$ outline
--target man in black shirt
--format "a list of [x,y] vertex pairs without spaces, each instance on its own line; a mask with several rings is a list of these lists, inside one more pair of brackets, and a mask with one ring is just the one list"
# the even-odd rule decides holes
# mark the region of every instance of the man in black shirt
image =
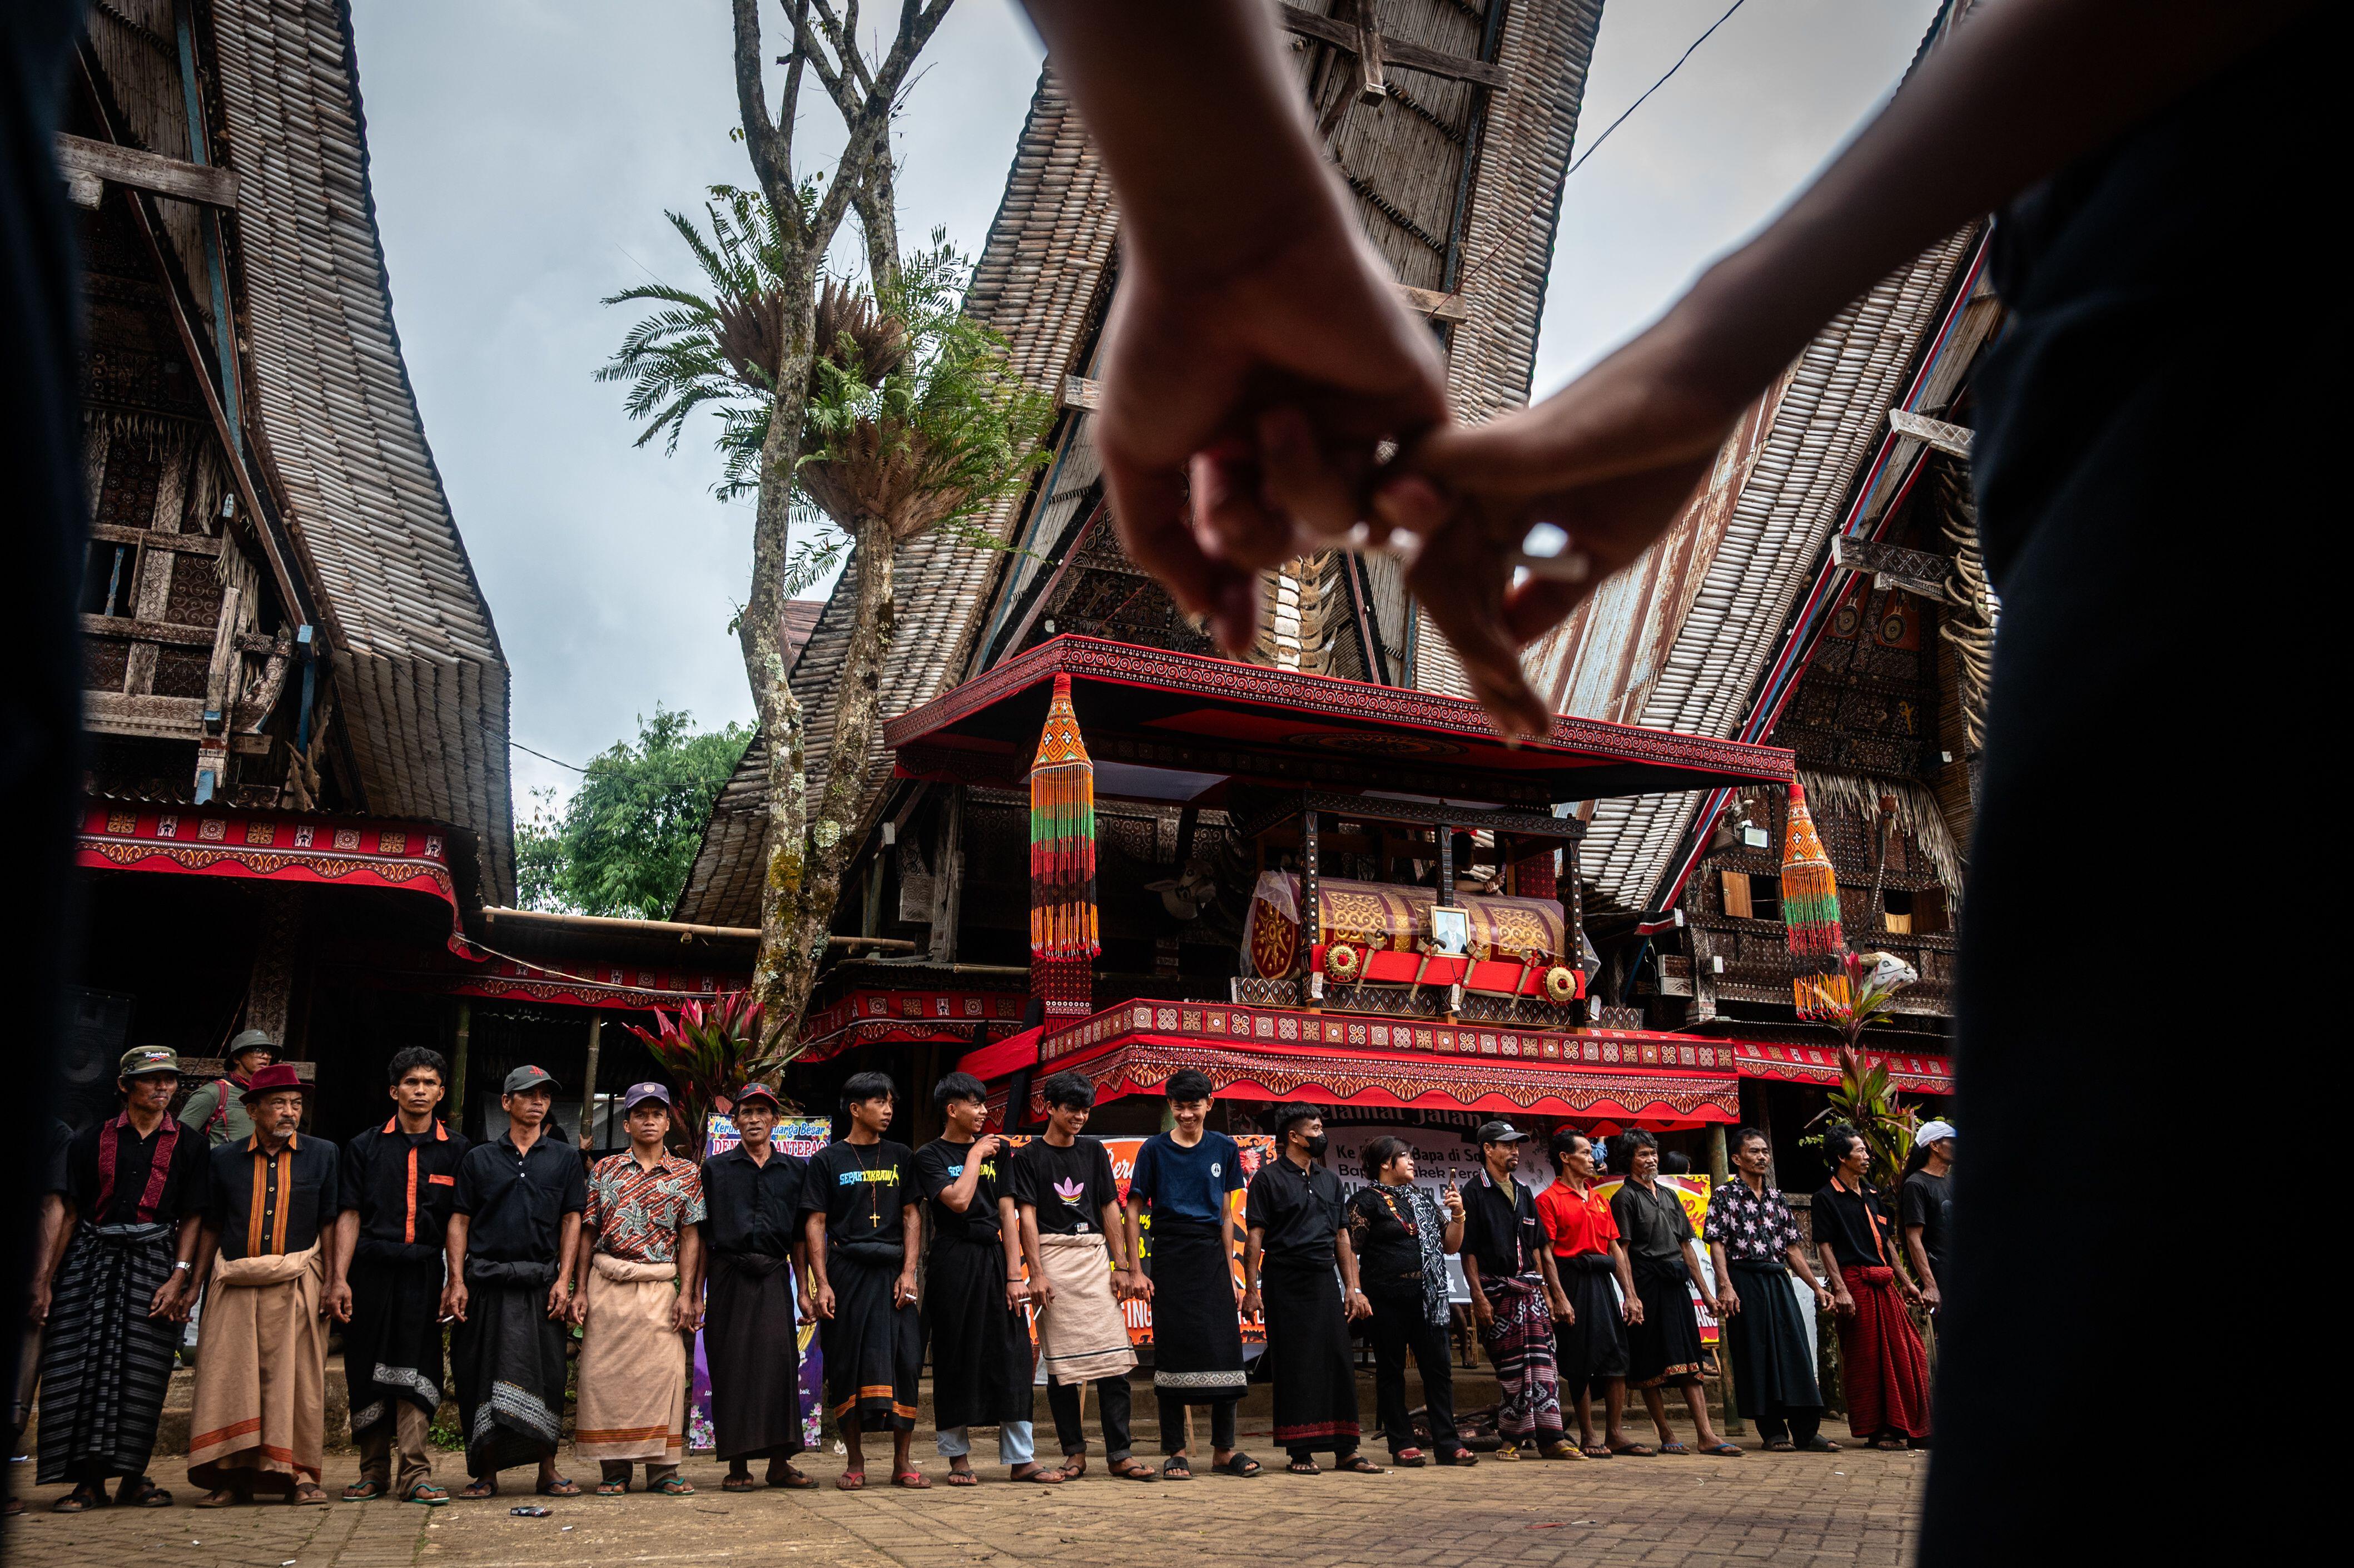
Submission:
[[577,1497],[581,1489],[555,1468],[566,1398],[570,1281],[586,1204],[586,1181],[578,1152],[546,1133],[557,1083],[546,1070],[527,1065],[512,1070],[503,1084],[502,1103],[508,1127],[497,1139],[470,1148],[461,1160],[445,1238],[446,1275],[440,1315],[457,1320],[451,1336],[452,1372],[460,1404],[469,1484],[459,1495],[469,1499],[496,1496],[499,1470],[534,1463],[541,1496]]
[[415,1046],[396,1054],[387,1068],[394,1113],[384,1125],[361,1130],[345,1147],[334,1243],[342,1284],[328,1296],[331,1312],[344,1326],[344,1345],[352,1435],[361,1455],[361,1479],[344,1490],[345,1500],[366,1500],[390,1494],[432,1507],[448,1501],[447,1489],[432,1483],[429,1432],[447,1380],[439,1308],[448,1222],[453,1209],[459,1167],[469,1144],[435,1117],[445,1092],[447,1062],[437,1051]]
[[736,1092],[731,1116],[742,1141],[705,1161],[701,1173],[706,1213],[703,1224],[708,1276],[704,1342],[710,1372],[716,1455],[729,1467],[722,1490],[751,1490],[750,1460],[765,1457],[767,1485],[801,1489],[816,1484],[789,1461],[805,1447],[800,1392],[800,1344],[793,1324],[815,1319],[809,1289],[808,1246],[800,1224],[809,1161],[775,1148],[772,1136],[782,1104],[769,1085],[751,1082]]
[[949,1486],[975,1485],[968,1428],[975,1425],[998,1426],[1000,1456],[1014,1479],[1056,1484],[1061,1472],[1044,1470],[1035,1463],[1033,1433],[1033,1360],[1025,1313],[1027,1289],[1022,1270],[1020,1213],[1011,1190],[1011,1160],[1003,1139],[982,1132],[987,1118],[986,1086],[971,1075],[955,1072],[938,1080],[932,1096],[947,1127],[943,1136],[916,1152],[914,1168],[928,1205],[930,1227],[923,1316],[931,1350],[938,1451],[950,1461]]
[[1065,1460],[1059,1473],[1066,1480],[1085,1474],[1087,1464],[1080,1387],[1094,1385],[1110,1473],[1129,1480],[1158,1481],[1152,1467],[1132,1457],[1129,1373],[1137,1361],[1119,1304],[1127,1290],[1126,1230],[1114,1173],[1101,1141],[1079,1137],[1091,1115],[1094,1086],[1082,1075],[1066,1072],[1052,1075],[1040,1090],[1048,1110],[1048,1130],[1013,1156],[1014,1186],[1037,1320],[1039,1353],[1048,1375],[1049,1403]]
[[908,1147],[883,1137],[893,1118],[896,1090],[885,1074],[860,1072],[846,1081],[843,1092],[850,1124],[846,1138],[828,1145],[811,1160],[801,1205],[822,1351],[827,1403],[843,1436],[847,1462],[835,1485],[845,1491],[861,1489],[866,1475],[862,1436],[868,1428],[889,1429],[893,1437],[893,1483],[910,1489],[928,1489],[932,1483],[912,1466],[909,1451],[917,1403],[923,1344],[917,1271],[922,1219]]
[[1933,1315],[1943,1306],[1939,1282],[1945,1274],[1951,1220],[1951,1181],[1956,1134],[1951,1123],[1939,1119],[1924,1124],[1915,1133],[1915,1148],[1925,1155],[1925,1164],[1906,1178],[1900,1192],[1900,1224],[1920,1292],[1921,1304]]
[[178,1058],[168,1049],[141,1046],[123,1054],[118,1082],[124,1102],[121,1115],[75,1135],[66,1146],[58,1241],[39,1257],[32,1315],[48,1325],[43,1352],[37,1478],[41,1485],[72,1480],[75,1490],[54,1506],[58,1512],[78,1512],[103,1503],[105,1480],[122,1476],[116,1501],[166,1507],[171,1496],[145,1475],[192,1287],[190,1284],[209,1181],[208,1144],[166,1114],[179,1082]]
[[1289,1474],[1320,1474],[1312,1457],[1320,1449],[1333,1452],[1337,1470],[1366,1475],[1384,1472],[1358,1451],[1360,1427],[1347,1324],[1370,1315],[1373,1308],[1360,1287],[1353,1248],[1343,1221],[1344,1198],[1338,1178],[1320,1163],[1327,1143],[1320,1113],[1311,1106],[1291,1103],[1272,1113],[1278,1154],[1253,1177],[1246,1197],[1245,1313],[1266,1308],[1267,1367],[1274,1385],[1273,1438],[1289,1451]]
[[191,1423],[188,1477],[209,1492],[197,1507],[223,1507],[260,1492],[287,1493],[296,1504],[324,1504],[329,1500],[318,1483],[323,1456],[325,1302],[342,1284],[338,1260],[321,1244],[339,1208],[340,1156],[334,1143],[298,1135],[306,1090],[292,1064],[277,1064],[256,1072],[240,1097],[255,1129],[243,1143],[224,1144],[212,1151],[204,1224],[194,1272],[211,1277],[203,1315]]
[[1530,1136],[1502,1120],[1483,1123],[1476,1134],[1483,1162],[1479,1180],[1464,1193],[1466,1212],[1460,1255],[1479,1336],[1500,1381],[1499,1460],[1517,1460],[1522,1445],[1533,1444],[1544,1457],[1564,1459],[1579,1457],[1564,1439],[1552,1304],[1561,1294],[1551,1251],[1530,1191],[1516,1176],[1519,1145]]
[[1895,1451],[1929,1436],[1931,1413],[1925,1355],[1906,1307],[1919,1298],[1902,1264],[1901,1250],[1881,1192],[1868,1182],[1869,1149],[1861,1135],[1850,1127],[1833,1126],[1825,1134],[1825,1149],[1833,1164],[1831,1178],[1811,1201],[1811,1231],[1831,1288],[1841,1345],[1840,1365],[1851,1432],[1879,1449]]

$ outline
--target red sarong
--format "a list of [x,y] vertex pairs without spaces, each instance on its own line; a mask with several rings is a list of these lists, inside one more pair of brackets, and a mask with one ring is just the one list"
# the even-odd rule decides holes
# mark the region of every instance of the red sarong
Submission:
[[1841,1272],[1856,1310],[1838,1319],[1849,1424],[1854,1436],[1866,1439],[1888,1434],[1912,1439],[1930,1436],[1930,1386],[1925,1351],[1891,1268],[1848,1266]]

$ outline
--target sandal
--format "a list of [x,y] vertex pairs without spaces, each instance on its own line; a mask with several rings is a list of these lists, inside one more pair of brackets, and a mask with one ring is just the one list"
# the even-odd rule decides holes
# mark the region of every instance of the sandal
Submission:
[[[82,1483],[68,1495],[58,1499],[51,1505],[53,1513],[74,1514],[109,1506],[111,1502],[101,1485],[93,1487],[90,1483]],[[208,1506],[200,1502],[197,1506]]]
[[151,1478],[143,1476],[135,1478],[135,1488],[133,1479],[127,1479],[118,1489],[115,1501],[118,1505],[154,1509],[171,1507],[174,1494],[155,1484]]
[[819,1485],[814,1479],[788,1463],[779,1462],[770,1466],[765,1477],[766,1484],[771,1488],[784,1489],[811,1489]]
[[1479,1456],[1469,1447],[1459,1446],[1453,1449],[1443,1451],[1437,1457],[1436,1462],[1442,1466],[1475,1466],[1479,1461]]
[[1214,1466],[1219,1471],[1237,1478],[1253,1478],[1262,1475],[1264,1467],[1258,1461],[1237,1450],[1225,1461]]
[[1117,1478],[1140,1482],[1158,1482],[1161,1476],[1147,1463],[1131,1457],[1109,1466],[1110,1473]]
[[629,1490],[628,1481],[600,1481],[595,1487],[594,1495],[599,1497],[618,1497],[626,1495]]
[[1162,1478],[1173,1481],[1190,1480],[1193,1478],[1186,1456],[1181,1453],[1170,1456],[1164,1462],[1161,1471]]
[[1818,1435],[1797,1451],[1812,1453],[1837,1453],[1843,1451],[1843,1446]]
[[240,1505],[247,1500],[242,1495],[231,1489],[222,1489],[208,1493],[192,1505],[197,1510],[209,1510],[228,1508]]
[[1790,1439],[1785,1438],[1769,1441],[1765,1446],[1766,1451],[1775,1453],[1792,1453],[1797,1451],[1797,1446]]
[[753,1491],[758,1484],[748,1473],[739,1476],[732,1474],[725,1478],[721,1483],[722,1492],[741,1493]]
[[1087,1473],[1087,1461],[1085,1451],[1066,1455],[1060,1471],[1066,1480],[1075,1480],[1083,1477]]
[[945,1478],[946,1484],[952,1488],[970,1488],[979,1485],[979,1477],[970,1469],[961,1470],[951,1468]]
[[1629,1443],[1621,1446],[1607,1450],[1612,1457],[1656,1457],[1658,1449],[1638,1443]]
[[1388,1473],[1385,1469],[1367,1458],[1361,1453],[1352,1453],[1337,1461],[1333,1467],[1335,1473],[1351,1473],[1363,1475],[1383,1475]]
[[892,1485],[911,1490],[930,1489],[933,1483],[917,1470],[910,1469],[895,1473],[892,1478]]
[[1011,1481],[1054,1486],[1062,1484],[1064,1478],[1062,1472],[1057,1468],[1037,1465],[1034,1462],[1024,1469],[1018,1469],[1010,1473]]
[[673,1474],[665,1477],[646,1488],[649,1492],[670,1497],[691,1497],[696,1495],[696,1489],[678,1475]]
[[499,1496],[495,1477],[473,1478],[456,1496],[461,1500],[482,1500]]
[[1587,1456],[1585,1452],[1564,1439],[1543,1446],[1540,1451],[1540,1457],[1544,1460],[1557,1462],[1575,1462],[1584,1460]]
[[402,1500],[429,1507],[445,1506],[451,1499],[446,1489],[438,1485],[429,1482],[421,1482],[409,1490]]
[[1873,1441],[1871,1446],[1875,1451],[1891,1452],[1898,1452],[1906,1451],[1907,1445],[1903,1439],[1889,1437],[1882,1437]]
[[1705,1446],[1696,1451],[1701,1455],[1707,1457],[1743,1457],[1743,1450],[1737,1446],[1728,1441],[1721,1441],[1712,1446]]
[[364,1479],[345,1487],[342,1493],[342,1500],[348,1502],[356,1502],[378,1499],[387,1495],[389,1489],[383,1483],[370,1479]]
[[1582,1446],[1580,1450],[1584,1457],[1590,1459],[1607,1459],[1614,1457],[1614,1451],[1606,1445],[1598,1444],[1589,1444]]
[[1657,1453],[1663,1456],[1690,1456],[1692,1450],[1681,1441],[1671,1439],[1658,1445]]
[[313,1483],[305,1483],[296,1487],[285,1499],[289,1506],[327,1506],[333,1501],[322,1488]]
[[1393,1453],[1392,1465],[1401,1467],[1423,1467],[1427,1462],[1427,1458],[1418,1447],[1410,1446]]
[[854,1471],[846,1470],[838,1475],[835,1484],[837,1489],[847,1491],[862,1490],[864,1487],[866,1478],[864,1470]]
[[550,1483],[538,1484],[535,1489],[538,1495],[546,1497],[571,1498],[583,1495],[580,1488],[568,1478],[558,1476]]
[[1297,1476],[1320,1476],[1323,1471],[1310,1459],[1291,1461],[1287,1467],[1288,1473]]
[[1523,1457],[1517,1444],[1506,1443],[1500,1446],[1493,1457],[1498,1460],[1503,1462],[1519,1462]]

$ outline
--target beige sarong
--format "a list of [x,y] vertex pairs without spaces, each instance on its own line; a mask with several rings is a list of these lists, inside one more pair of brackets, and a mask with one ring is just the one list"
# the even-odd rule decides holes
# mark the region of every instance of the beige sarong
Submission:
[[1054,1301],[1038,1308],[1039,1366],[1056,1381],[1069,1385],[1126,1372],[1138,1363],[1122,1311],[1113,1294],[1107,1245],[1100,1234],[1040,1234],[1039,1257],[1054,1293]]
[[625,1261],[597,1253],[587,1289],[587,1311],[579,1356],[575,1452],[583,1458],[675,1466],[683,1460],[688,1387],[688,1340],[673,1328],[677,1265]]
[[319,1479],[323,1448],[326,1332],[321,1315],[324,1267],[318,1245],[302,1253],[217,1260],[206,1301],[194,1391],[188,1473],[191,1483],[210,1490],[286,1492]]

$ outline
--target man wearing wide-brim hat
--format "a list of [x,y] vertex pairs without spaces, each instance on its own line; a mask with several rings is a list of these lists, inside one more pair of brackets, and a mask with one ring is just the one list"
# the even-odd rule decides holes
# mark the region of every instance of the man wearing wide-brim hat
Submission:
[[255,1073],[239,1096],[254,1128],[244,1142],[214,1149],[196,1273],[208,1276],[191,1425],[189,1479],[208,1491],[196,1507],[224,1507],[269,1493],[300,1505],[329,1501],[318,1483],[323,1457],[326,1331],[321,1307],[337,1284],[334,1256],[321,1242],[339,1210],[339,1150],[331,1141],[298,1134],[306,1089],[292,1064],[275,1064]]
[[40,1401],[37,1478],[41,1485],[72,1481],[74,1490],[53,1505],[58,1512],[76,1512],[106,1504],[105,1480],[122,1477],[114,1501],[150,1507],[168,1506],[172,1497],[145,1475],[188,1303],[209,1179],[207,1144],[166,1114],[180,1077],[178,1057],[167,1048],[146,1046],[125,1052],[119,1067],[122,1113],[74,1136],[65,1150],[65,1247],[39,1260],[56,1270],[36,1287],[34,1313],[47,1316]]
[[244,1142],[254,1131],[243,1097],[254,1075],[276,1063],[279,1046],[269,1032],[254,1027],[242,1032],[231,1040],[224,1057],[229,1076],[210,1080],[193,1090],[178,1116],[183,1124],[205,1133],[210,1147]]

